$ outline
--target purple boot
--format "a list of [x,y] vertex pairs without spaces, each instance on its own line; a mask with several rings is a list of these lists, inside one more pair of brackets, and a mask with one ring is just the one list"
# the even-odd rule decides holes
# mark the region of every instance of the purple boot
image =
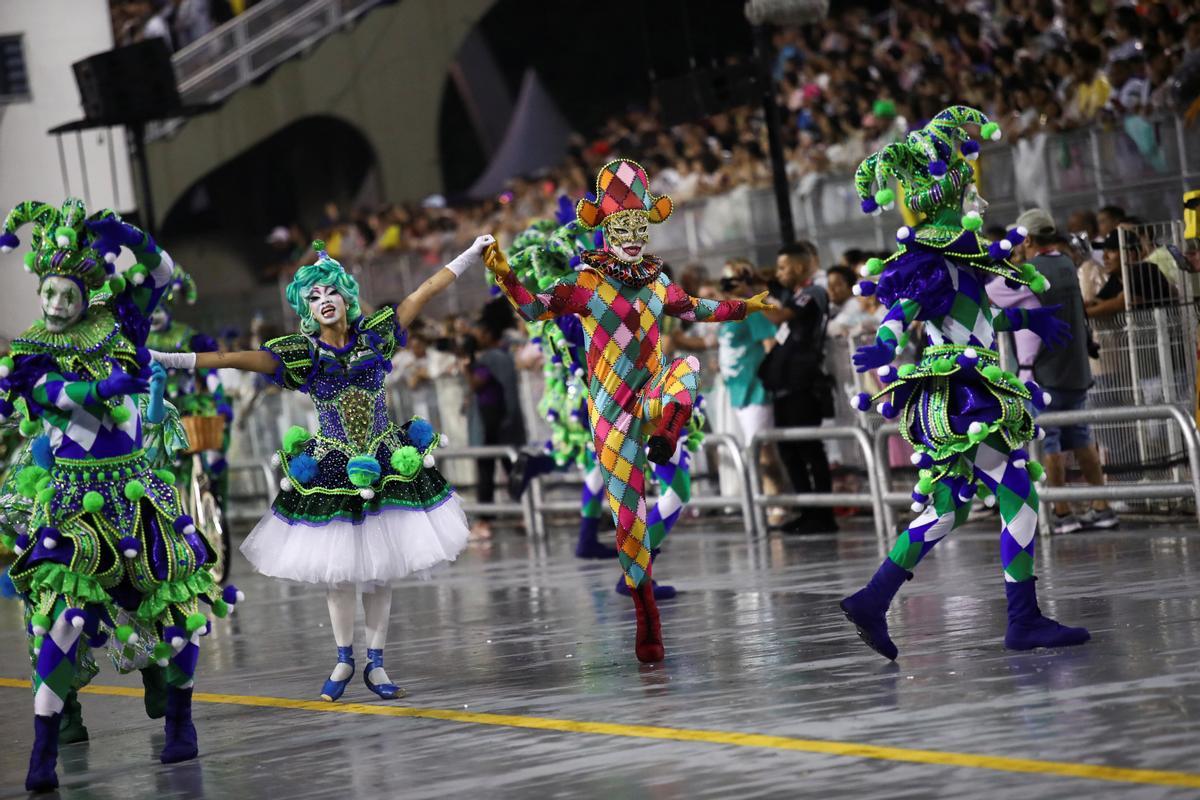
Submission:
[[1005,647],[1015,650],[1028,650],[1044,647],[1059,647],[1083,644],[1090,639],[1090,634],[1085,628],[1064,626],[1052,619],[1043,616],[1037,602],[1035,586],[1036,577],[1025,581],[1005,583],[1008,602],[1008,624],[1005,640]]
[[576,557],[588,559],[613,559],[617,557],[617,549],[601,544],[598,539],[598,531],[600,523],[600,517],[593,517],[581,516],[580,521],[580,529],[579,536],[575,551]]
[[59,783],[55,772],[58,752],[58,739],[61,713],[48,716],[35,715],[34,720],[35,739],[31,753],[29,767],[25,783],[25,790],[36,793],[49,792],[57,788]]
[[859,591],[841,601],[840,606],[846,616],[856,627],[859,637],[869,646],[884,657],[894,661],[898,655],[898,649],[889,637],[886,619],[886,613],[895,594],[904,582],[912,578],[912,574],[887,557],[865,587]]
[[160,761],[165,764],[175,763],[196,758],[198,754],[197,735],[191,717],[192,689],[180,689],[172,686],[168,688],[165,721],[166,744],[160,755]]

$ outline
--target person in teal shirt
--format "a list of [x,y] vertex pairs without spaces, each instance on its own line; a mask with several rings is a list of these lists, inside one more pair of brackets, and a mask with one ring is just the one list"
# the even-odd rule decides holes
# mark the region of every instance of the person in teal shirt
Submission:
[[[760,312],[749,315],[743,323],[721,326],[718,335],[720,372],[739,423],[744,443],[748,443],[757,431],[773,426],[771,399],[757,374],[760,365],[770,348],[775,344],[776,326]],[[721,285],[723,292],[733,297],[739,297],[756,282],[753,265],[745,259],[733,259],[726,264]]]

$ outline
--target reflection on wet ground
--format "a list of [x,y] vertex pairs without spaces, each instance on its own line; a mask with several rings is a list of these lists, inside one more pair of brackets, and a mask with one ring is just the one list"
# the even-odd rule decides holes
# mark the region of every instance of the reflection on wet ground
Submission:
[[[664,665],[640,666],[632,657],[633,606],[613,592],[614,564],[577,561],[565,530],[543,545],[499,533],[428,582],[407,582],[395,593],[388,672],[410,692],[397,706],[770,735],[915,749],[1180,772],[1200,772],[1200,600],[1196,596],[1200,535],[1186,522],[1180,526],[1056,538],[1039,548],[1041,601],[1044,612],[1091,629],[1094,641],[1074,650],[1021,654],[1004,651],[1005,595],[995,534],[965,531],[940,544],[905,587],[890,620],[902,656],[892,665],[861,645],[835,603],[869,577],[881,557],[873,538],[865,533],[749,543],[740,533],[676,532],[656,566],[656,574],[682,589],[677,600],[661,603],[668,657]],[[1047,774],[852,757],[709,741],[677,741],[455,721],[204,703],[195,708],[202,755],[198,762],[164,768],[155,758],[163,738],[158,724],[142,717],[140,701],[122,697],[84,696],[91,743],[64,747],[59,764],[63,798],[456,797],[947,797],[1195,797],[1199,790]],[[313,700],[335,659],[322,590],[253,577],[239,559],[234,576],[249,600],[203,644],[197,692]],[[5,745],[0,751],[0,796],[19,796],[31,736],[29,691],[0,687]],[[21,679],[29,674],[17,603],[0,603],[0,677]],[[356,676],[343,702],[380,705]],[[135,687],[140,682],[104,669],[96,684]]]

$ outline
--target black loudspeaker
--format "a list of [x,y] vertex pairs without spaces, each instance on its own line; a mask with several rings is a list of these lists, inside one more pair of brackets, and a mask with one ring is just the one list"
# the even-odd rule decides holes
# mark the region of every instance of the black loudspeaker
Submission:
[[182,106],[176,83],[169,48],[161,38],[155,38],[101,53],[73,64],[84,113],[88,120],[119,124],[141,122],[173,116]]
[[667,126],[691,122],[719,113],[736,106],[756,104],[755,83],[755,73],[752,65],[739,63],[712,69],[701,69],[679,76],[658,81],[653,85],[653,93],[658,102],[663,123]]

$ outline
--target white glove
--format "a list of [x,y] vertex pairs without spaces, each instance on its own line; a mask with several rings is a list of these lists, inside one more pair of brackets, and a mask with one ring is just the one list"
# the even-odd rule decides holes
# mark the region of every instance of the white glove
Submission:
[[487,247],[495,242],[495,237],[486,234],[477,237],[471,246],[461,254],[448,263],[445,268],[449,269],[458,277],[471,268],[483,264],[483,254]]
[[150,349],[149,351],[153,360],[161,364],[168,369],[194,370],[198,355],[194,352],[189,352],[167,353]]

